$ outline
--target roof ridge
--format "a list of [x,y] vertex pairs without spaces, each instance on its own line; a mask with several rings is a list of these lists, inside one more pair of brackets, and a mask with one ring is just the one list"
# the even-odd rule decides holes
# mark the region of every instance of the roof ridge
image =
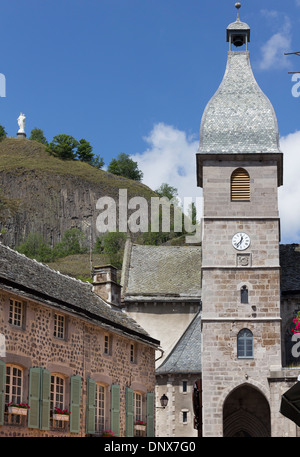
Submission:
[[57,274],[68,279],[81,283],[85,285],[90,285],[92,288],[92,285],[86,281],[81,280],[68,275],[61,272],[52,268],[48,265],[33,258],[30,258],[24,254],[6,245],[0,242],[0,249],[4,248],[19,256],[24,258],[27,262],[32,262],[40,266],[49,270],[55,274]]

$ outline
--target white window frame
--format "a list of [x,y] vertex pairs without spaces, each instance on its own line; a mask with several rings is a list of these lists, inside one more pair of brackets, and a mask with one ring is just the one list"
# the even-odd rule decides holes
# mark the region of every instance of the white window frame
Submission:
[[106,386],[100,383],[96,383],[96,393],[95,424],[95,430],[97,434],[102,433],[106,428],[106,408],[107,394],[107,390]]
[[[6,367],[5,390],[5,403],[8,404],[12,402],[17,403],[22,403],[24,377],[23,376],[23,370],[20,366],[12,364],[7,364]],[[13,372],[18,371],[15,373]]]

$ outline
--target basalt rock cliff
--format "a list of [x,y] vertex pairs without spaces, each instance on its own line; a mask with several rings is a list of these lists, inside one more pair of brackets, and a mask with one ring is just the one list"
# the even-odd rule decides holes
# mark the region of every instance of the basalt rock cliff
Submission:
[[13,248],[19,244],[30,233],[40,233],[52,246],[59,242],[66,231],[71,228],[79,228],[86,236],[88,240],[91,235],[93,244],[99,235],[96,225],[96,220],[100,211],[96,209],[96,203],[100,197],[108,196],[114,199],[118,208],[119,194],[119,189],[127,189],[128,200],[134,196],[142,196],[149,201],[151,197],[156,195],[150,188],[138,182],[114,175],[79,161],[63,161],[50,155],[42,144],[28,139],[7,138],[0,142],[0,228],[4,233],[2,237],[4,243]]

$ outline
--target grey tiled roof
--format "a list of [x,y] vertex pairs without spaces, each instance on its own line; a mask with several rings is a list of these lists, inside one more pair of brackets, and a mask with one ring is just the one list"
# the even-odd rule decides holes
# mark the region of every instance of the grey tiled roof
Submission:
[[281,291],[283,293],[300,291],[300,244],[287,244],[285,245],[280,245],[280,255],[281,277]]
[[276,116],[272,105],[267,97],[260,89],[254,77],[251,67],[248,51],[229,51],[225,75],[218,90],[208,103],[203,114],[201,123],[199,153],[270,153],[279,152],[279,134]]
[[200,298],[201,294],[201,247],[197,246],[150,246],[138,245],[132,244],[128,270],[128,281],[125,290],[125,298],[131,296],[162,296]]
[[199,312],[195,317],[172,351],[164,361],[161,366],[156,369],[156,374],[179,373],[201,373],[201,316]]
[[127,314],[122,310],[116,307],[112,307],[92,291],[92,285],[86,282],[83,282],[62,274],[37,261],[28,258],[4,245],[0,244],[0,287],[13,292],[22,294],[24,296],[68,311],[85,317],[94,322],[106,327],[111,327],[120,332],[126,332],[146,340],[154,344],[160,343],[150,337],[147,332],[143,329]]
[[236,21],[228,25],[227,30],[250,30],[250,28],[248,24],[243,22],[239,20]]

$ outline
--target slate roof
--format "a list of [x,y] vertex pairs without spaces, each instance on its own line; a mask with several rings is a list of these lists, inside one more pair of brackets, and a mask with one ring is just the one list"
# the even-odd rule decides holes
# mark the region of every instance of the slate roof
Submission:
[[231,153],[235,154],[248,153],[279,153],[279,134],[277,120],[272,104],[258,85],[253,74],[248,51],[229,51],[225,73],[222,81],[217,91],[207,104],[201,119],[199,153],[207,154],[212,153]]
[[133,335],[155,345],[160,343],[156,340],[151,338],[146,331],[139,326],[134,320],[121,309],[108,304],[92,291],[92,285],[86,282],[80,281],[60,273],[37,261],[30,259],[6,246],[0,244],[0,287],[10,291],[21,295],[82,316],[107,328],[112,328],[116,331]]
[[132,244],[129,257],[128,270],[128,279],[124,289],[125,300],[131,297],[149,298],[153,297],[190,298],[198,299],[201,295],[201,246],[147,246]]
[[287,244],[285,245],[280,245],[280,255],[281,277],[281,293],[291,293],[300,292],[300,244]]
[[200,311],[195,317],[173,349],[163,363],[156,370],[156,374],[179,373],[201,373],[201,316]]

